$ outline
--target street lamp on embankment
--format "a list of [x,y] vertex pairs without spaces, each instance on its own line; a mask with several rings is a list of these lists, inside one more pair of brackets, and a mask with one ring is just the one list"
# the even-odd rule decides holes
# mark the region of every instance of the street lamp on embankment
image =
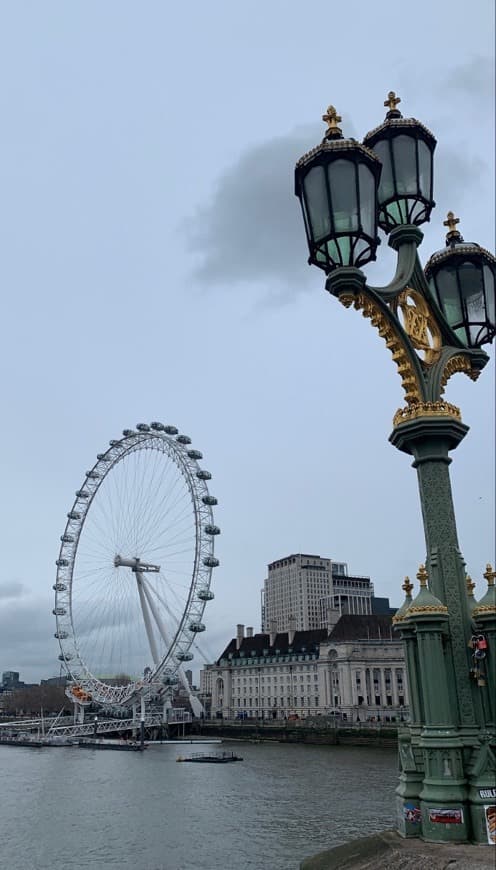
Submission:
[[[489,360],[481,346],[492,341],[496,332],[495,299],[496,258],[477,244],[463,241],[454,212],[448,212],[446,245],[422,267],[417,251],[424,237],[419,227],[429,219],[433,206],[433,156],[437,140],[421,122],[401,116],[398,97],[391,91],[386,101],[387,118],[360,143],[343,137],[337,112],[331,105],[323,117],[328,126],[322,143],[298,160],[295,172],[295,191],[301,204],[309,250],[309,262],[326,272],[326,289],[345,306],[360,311],[380,333],[396,364],[405,394],[405,406],[395,413],[390,441],[398,449],[411,455],[417,472],[426,544],[426,559],[417,576],[420,588],[415,598],[408,577],[404,585],[406,599],[394,620],[404,640],[411,699],[410,722],[400,729],[400,782],[398,788],[398,831],[407,837],[420,836],[432,842],[489,842],[486,811],[496,772],[496,614],[495,573],[489,565],[485,574],[489,591],[477,605],[459,547],[449,473],[450,455],[468,432],[458,408],[444,399],[445,384],[454,373],[463,372],[474,381]],[[361,268],[376,257],[379,227],[388,236],[388,244],[397,254],[397,271],[389,285],[379,288],[368,285]]]

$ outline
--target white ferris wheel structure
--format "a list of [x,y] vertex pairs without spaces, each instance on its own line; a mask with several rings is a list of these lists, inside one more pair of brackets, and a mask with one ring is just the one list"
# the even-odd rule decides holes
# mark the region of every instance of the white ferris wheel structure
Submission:
[[[201,452],[191,447],[191,438],[178,432],[177,427],[156,422],[138,424],[134,430],[125,429],[120,439],[110,441],[109,447],[86,474],[68,515],[56,563],[55,598],[56,637],[60,646],[59,658],[70,680],[67,693],[76,704],[125,705],[147,695],[165,693],[180,680],[188,690],[183,665],[193,659],[192,645],[205,628],[203,617],[206,603],[215,597],[210,588],[212,569],[220,564],[214,553],[214,541],[220,530],[214,523],[212,510],[218,500],[208,492],[209,472],[200,467]],[[194,714],[198,715],[202,705],[190,694]]]

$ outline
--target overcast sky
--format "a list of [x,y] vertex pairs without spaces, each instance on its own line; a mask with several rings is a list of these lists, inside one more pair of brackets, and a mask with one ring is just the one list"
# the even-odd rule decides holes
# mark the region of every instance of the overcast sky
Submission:
[[[388,445],[393,416],[404,401],[400,381],[388,351],[368,321],[325,294],[323,272],[307,266],[304,232],[293,188],[294,161],[323,137],[321,116],[331,101],[342,115],[344,133],[361,138],[383,119],[386,92],[397,90],[403,113],[423,121],[436,135],[435,208],[421,250],[423,260],[444,244],[446,211],[456,211],[464,238],[494,248],[494,0],[420,0],[407,12],[400,3],[315,0],[309,8],[287,0],[175,3],[80,0],[35,2],[0,2],[0,240],[2,416],[1,453],[0,671],[16,669],[26,681],[58,673],[52,590],[59,540],[75,492],[98,453],[126,427],[156,419],[176,424],[204,454],[218,504],[220,568],[214,574],[215,601],[208,605],[202,648],[216,658],[240,622],[260,628],[260,591],[268,562],[293,552],[319,553],[348,563],[352,572],[371,576],[377,593],[400,605],[403,575],[414,575],[425,554],[416,479],[408,457]],[[453,456],[452,477],[461,546],[480,596],[485,563],[494,560],[494,358],[475,385],[459,374],[448,383],[447,398],[460,406],[471,432]],[[372,283],[387,283],[395,264],[385,243],[368,273]]]

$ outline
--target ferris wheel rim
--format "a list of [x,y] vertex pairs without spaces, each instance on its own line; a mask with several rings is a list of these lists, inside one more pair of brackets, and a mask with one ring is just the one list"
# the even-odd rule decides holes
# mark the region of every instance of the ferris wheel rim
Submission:
[[[198,465],[203,454],[190,446],[191,442],[187,436],[180,435],[176,427],[153,423],[137,425],[136,430],[124,430],[122,438],[111,441],[106,451],[97,455],[97,460],[87,473],[68,514],[56,564],[55,599],[56,636],[61,650],[59,657],[70,678],[80,687],[82,704],[88,698],[106,703],[121,704],[143,689],[162,680],[171,679],[183,663],[193,658],[190,649],[199,630],[204,630],[202,619],[206,604],[214,596],[210,591],[212,569],[219,564],[214,555],[214,539],[220,531],[214,524],[212,506],[218,502],[209,492],[207,482],[212,476]],[[73,602],[74,573],[81,535],[95,498],[104,482],[124,458],[145,448],[161,451],[176,467],[189,493],[194,512],[195,536],[194,560],[188,592],[181,618],[169,647],[145,677],[122,686],[111,685],[93,673],[80,652],[74,623]]]

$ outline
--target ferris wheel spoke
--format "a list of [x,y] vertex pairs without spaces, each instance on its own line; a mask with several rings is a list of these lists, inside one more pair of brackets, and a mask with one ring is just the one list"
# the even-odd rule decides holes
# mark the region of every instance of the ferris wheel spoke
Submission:
[[150,541],[155,540],[158,534],[169,537],[173,530],[177,528],[187,530],[191,538],[191,527],[192,523],[191,506],[186,503],[181,513],[176,513],[172,521],[167,520],[157,512],[155,518],[152,519],[147,529],[147,536],[143,541],[144,548],[147,549],[150,545]]

